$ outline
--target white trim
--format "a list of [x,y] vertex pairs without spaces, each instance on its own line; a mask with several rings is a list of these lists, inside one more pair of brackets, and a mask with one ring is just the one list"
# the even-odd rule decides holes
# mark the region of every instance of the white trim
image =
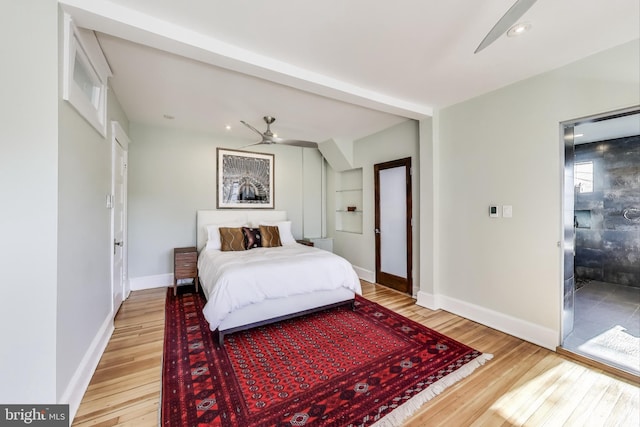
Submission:
[[120,146],[123,150],[123,160],[125,163],[125,171],[123,179],[123,212],[124,220],[122,236],[122,253],[123,275],[122,283],[123,287],[123,302],[127,299],[130,292],[128,273],[128,190],[128,148],[131,141],[122,127],[119,122],[114,120],[111,124],[111,192],[109,196],[111,200],[110,211],[110,241],[109,245],[110,259],[110,274],[113,316],[115,316],[117,312],[113,306],[114,284],[113,272],[114,264],[114,256],[113,247],[111,242],[115,242],[115,211],[114,198],[116,193],[115,184],[115,179],[117,168],[115,163],[116,159],[116,145]]
[[[94,33],[87,30],[79,30],[69,14],[65,12],[64,17],[63,80],[63,99],[69,102],[87,122],[93,126],[102,136],[106,138],[107,126],[107,101],[108,79],[112,74]],[[97,96],[97,100],[89,99],[82,88],[74,78],[74,71],[77,63],[81,64],[93,84],[93,96]]]
[[548,349],[554,351],[559,344],[559,335],[558,331],[554,330],[483,307],[443,295],[434,295],[421,291],[418,295],[418,300],[416,304],[426,308],[438,307],[457,315],[535,344]]
[[157,288],[173,286],[173,273],[169,273],[165,274],[153,275],[147,276],[133,277],[129,278],[130,290],[134,291]]
[[122,147],[124,151],[128,151],[128,147],[132,142],[118,121],[113,120],[111,121],[112,129],[112,138],[118,142]]
[[361,280],[364,280],[371,283],[375,283],[375,275],[372,271],[353,265],[353,267],[358,276]]
[[437,296],[423,291],[418,291],[416,304],[431,310],[437,310],[441,308],[438,300]]
[[61,404],[69,403],[70,419],[70,425],[73,420],[100,360],[105,350],[114,330],[113,315],[109,312],[103,323],[73,375],[70,381],[58,402]]

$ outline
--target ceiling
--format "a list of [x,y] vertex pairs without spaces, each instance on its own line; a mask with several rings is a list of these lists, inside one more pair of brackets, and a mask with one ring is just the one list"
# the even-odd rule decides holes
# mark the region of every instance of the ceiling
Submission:
[[204,0],[59,0],[79,26],[95,30],[113,72],[111,85],[130,121],[227,135],[252,141],[258,137],[238,122],[244,120],[263,131],[262,115],[276,116],[273,129],[280,137],[320,141],[332,138],[357,139],[406,120],[431,116],[436,109],[460,102],[640,37],[640,3],[636,0],[538,0],[520,20],[532,23],[532,31],[518,38],[502,37],[478,54],[472,53],[488,31],[509,8],[515,0],[407,0],[391,2],[364,0],[308,2],[299,0],[272,0],[268,2]]

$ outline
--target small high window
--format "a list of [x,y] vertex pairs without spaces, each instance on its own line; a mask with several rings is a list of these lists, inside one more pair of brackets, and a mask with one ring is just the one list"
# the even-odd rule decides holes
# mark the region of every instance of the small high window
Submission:
[[593,161],[588,161],[586,162],[576,162],[574,165],[574,185],[577,193],[589,193],[593,192],[593,180],[594,176],[593,169]]
[[106,136],[107,106],[107,84],[110,70],[93,32],[78,29],[74,24],[70,16],[65,13],[63,99],[67,100],[102,136]]

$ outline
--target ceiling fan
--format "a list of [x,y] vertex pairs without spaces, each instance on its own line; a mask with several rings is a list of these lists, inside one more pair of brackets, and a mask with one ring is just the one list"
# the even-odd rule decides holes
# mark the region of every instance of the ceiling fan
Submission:
[[274,135],[270,129],[270,125],[276,120],[274,117],[268,116],[264,116],[263,118],[267,125],[267,128],[265,132],[261,132],[246,122],[241,120],[242,125],[243,124],[253,131],[260,135],[262,139],[260,142],[250,145],[269,144],[278,144],[302,147],[309,148],[316,148],[319,146],[316,142],[300,140],[281,139]]
[[491,44],[514,25],[519,18],[538,0],[517,0],[488,33],[474,52],[474,54],[479,52]]

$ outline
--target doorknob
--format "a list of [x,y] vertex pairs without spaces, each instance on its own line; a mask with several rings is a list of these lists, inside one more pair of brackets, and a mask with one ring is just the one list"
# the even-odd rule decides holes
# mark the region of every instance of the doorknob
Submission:
[[380,229],[377,228],[373,231],[375,231],[375,234],[380,234],[381,233]]
[[122,247],[123,245],[123,241],[116,241],[116,239],[114,239],[114,256],[116,252],[116,247],[118,246]]

